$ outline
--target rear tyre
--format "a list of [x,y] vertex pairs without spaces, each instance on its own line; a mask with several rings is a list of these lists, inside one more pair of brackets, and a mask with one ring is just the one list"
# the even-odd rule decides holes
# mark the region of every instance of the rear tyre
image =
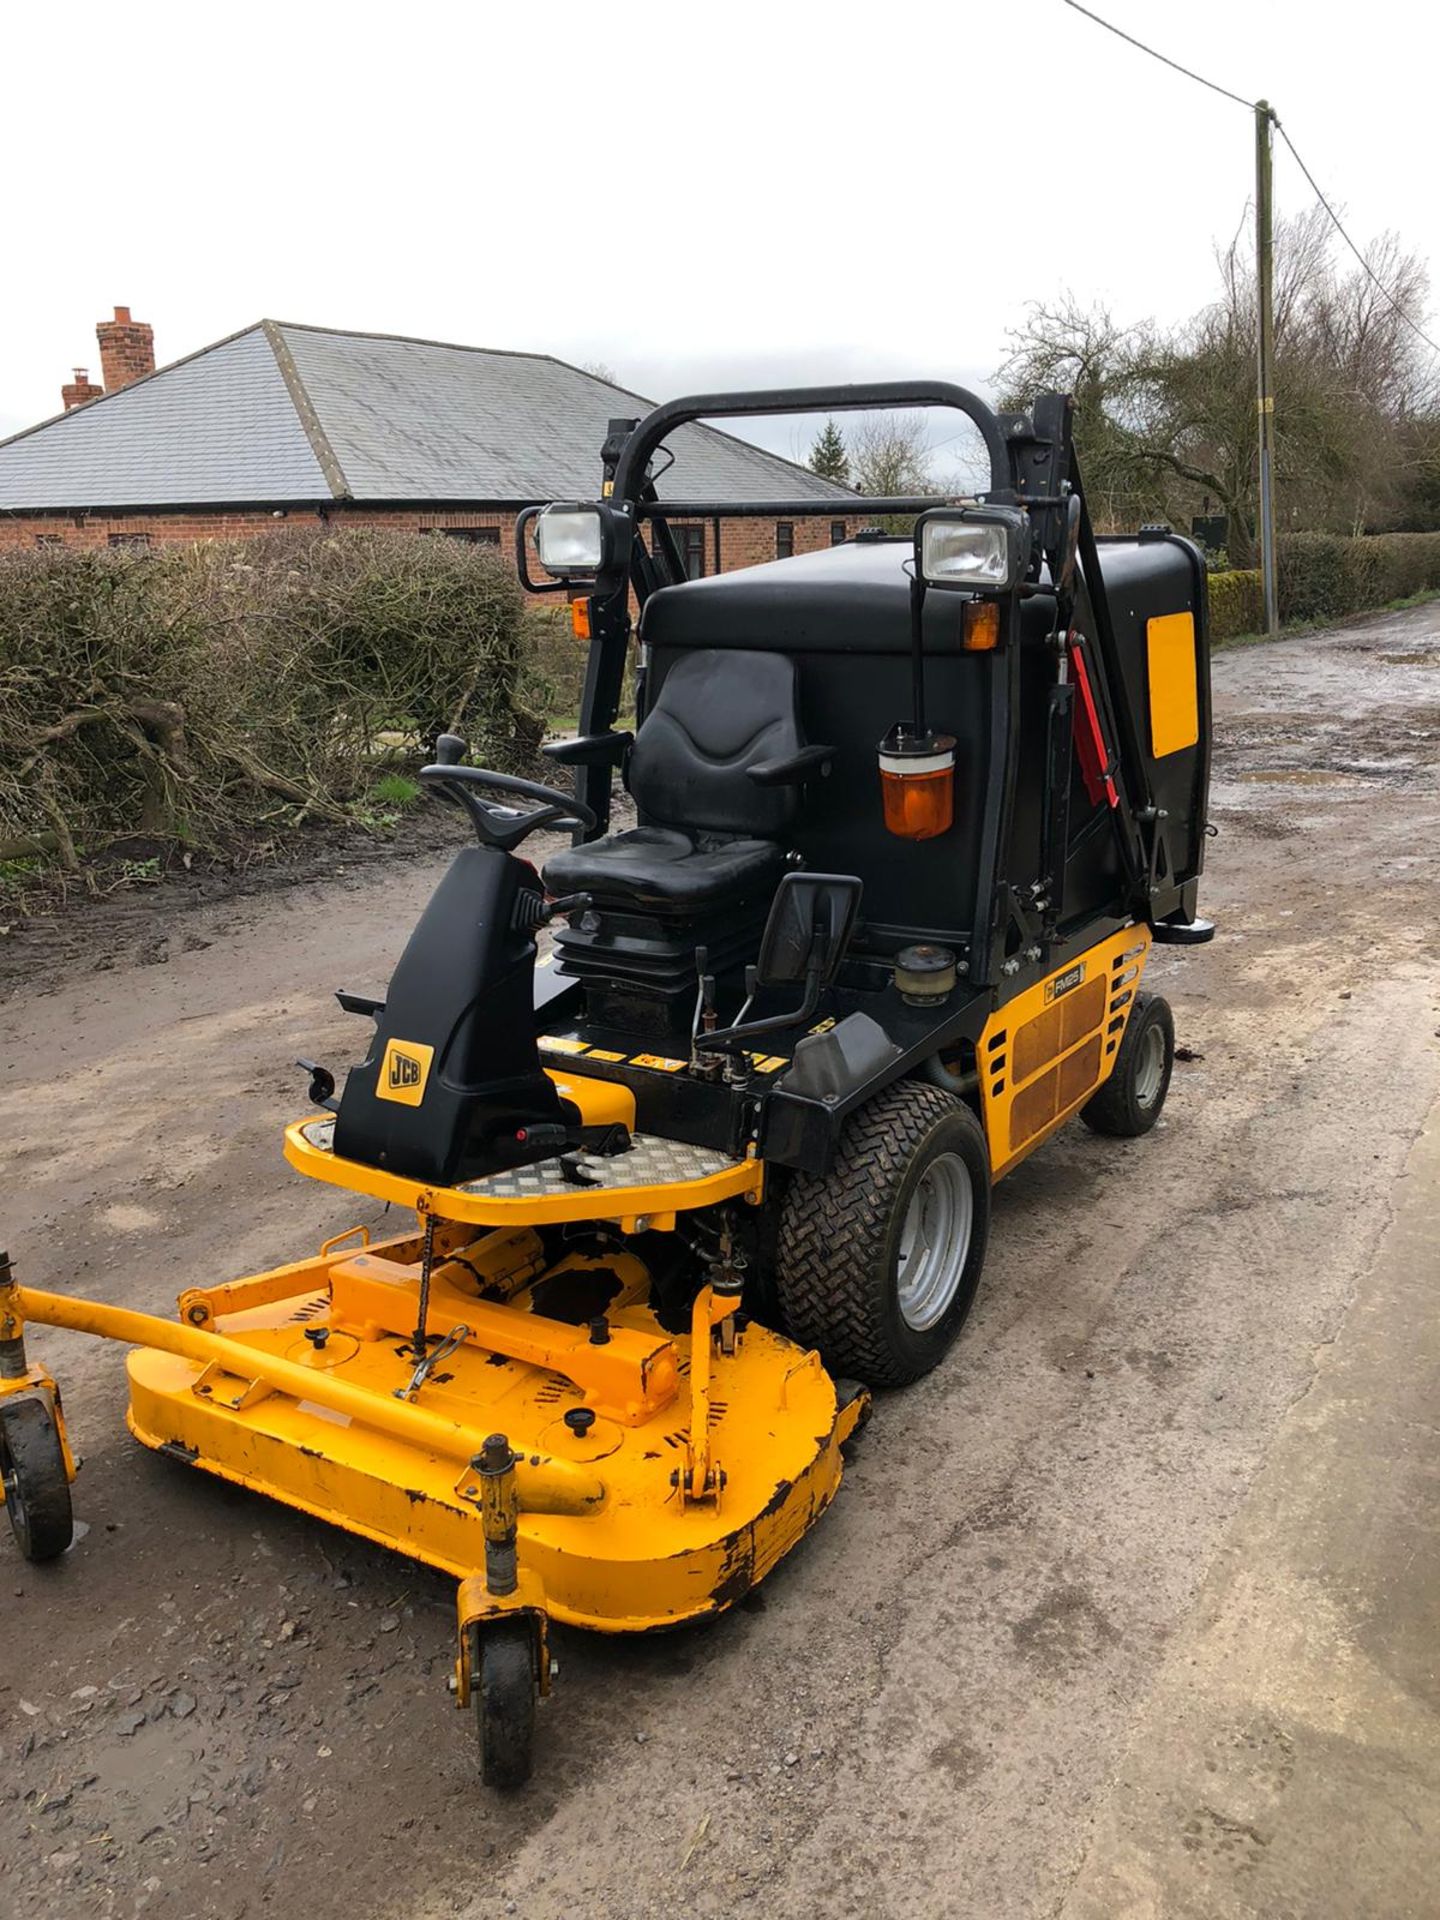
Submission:
[[18,1549],[29,1562],[40,1563],[56,1558],[72,1544],[74,1530],[71,1498],[63,1451],[53,1415],[43,1398],[24,1398],[0,1409],[0,1482],[3,1486],[5,1509]]
[[1173,1016],[1167,1001],[1159,995],[1138,994],[1109,1078],[1079,1112],[1084,1123],[1097,1133],[1113,1137],[1138,1137],[1148,1132],[1161,1116],[1174,1065],[1175,1043]]
[[528,1620],[518,1619],[472,1629],[471,1684],[480,1754],[481,1775],[486,1785],[501,1791],[514,1791],[531,1778],[537,1685],[535,1628]]
[[796,1341],[817,1349],[832,1376],[852,1376],[870,1386],[900,1386],[914,1381],[937,1365],[958,1335],[975,1297],[989,1234],[990,1170],[984,1135],[972,1111],[937,1088],[902,1080],[883,1090],[844,1124],[834,1165],[826,1176],[793,1175],[782,1203],[777,1251],[777,1290],[785,1327]]

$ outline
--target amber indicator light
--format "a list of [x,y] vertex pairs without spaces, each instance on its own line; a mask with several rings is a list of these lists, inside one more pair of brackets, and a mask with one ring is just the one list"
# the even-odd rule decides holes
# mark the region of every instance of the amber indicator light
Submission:
[[974,651],[994,650],[998,647],[1000,635],[1000,605],[996,600],[977,600],[966,603],[964,610],[962,645],[965,650]]

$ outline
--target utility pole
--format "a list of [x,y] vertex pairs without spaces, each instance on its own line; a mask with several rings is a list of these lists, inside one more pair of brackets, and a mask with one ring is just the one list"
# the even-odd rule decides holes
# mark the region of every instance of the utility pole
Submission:
[[1273,258],[1272,129],[1275,116],[1267,101],[1255,102],[1256,166],[1256,255],[1258,292],[1257,364],[1261,563],[1266,633],[1273,638],[1279,630],[1274,507]]

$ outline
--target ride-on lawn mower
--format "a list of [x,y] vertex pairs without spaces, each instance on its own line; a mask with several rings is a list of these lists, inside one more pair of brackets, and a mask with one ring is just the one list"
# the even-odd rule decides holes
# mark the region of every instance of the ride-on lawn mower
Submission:
[[[610,427],[600,501],[528,509],[517,527],[517,562],[530,589],[568,592],[590,646],[579,737],[545,749],[575,776],[573,792],[465,765],[463,741],[444,735],[422,781],[466,810],[478,843],[461,850],[414,930],[384,999],[339,995],[374,1031],[343,1085],[309,1061],[311,1114],[288,1128],[284,1152],[301,1173],[414,1213],[415,1226],[380,1242],[357,1228],[280,1270],[182,1293],[177,1322],[23,1287],[0,1257],[0,1452],[5,1504],[22,1552],[46,1560],[70,1544],[73,1468],[54,1381],[24,1351],[27,1320],[129,1342],[130,1428],[142,1443],[458,1576],[457,1700],[475,1704],[485,1779],[515,1786],[530,1772],[535,1699],[550,1689],[549,1623],[644,1632],[716,1614],[743,1597],[812,1526],[833,1497],[870,1389],[909,1383],[942,1360],[971,1308],[986,1248],[990,1187],[1075,1112],[1100,1134],[1142,1135],[1162,1111],[1174,1058],[1171,1013],[1140,987],[1151,942],[1197,943],[1210,724],[1204,567],[1194,547],[1162,529],[1100,542],[1091,531],[1062,395],[1003,417],[957,386],[918,384],[697,396]],[[916,516],[913,537],[871,536],[734,574],[688,581],[670,521],[814,514],[815,502],[659,501],[650,464],[669,434],[695,419],[897,406],[958,407],[984,436],[992,483],[975,501],[865,500],[863,513]],[[636,732],[616,731],[634,597],[640,611]],[[574,841],[538,874],[522,855],[529,834],[565,825]],[[639,824],[608,832],[615,770],[623,769]],[[537,930],[555,922],[554,954],[537,967]],[[530,537],[549,579],[530,578]]]

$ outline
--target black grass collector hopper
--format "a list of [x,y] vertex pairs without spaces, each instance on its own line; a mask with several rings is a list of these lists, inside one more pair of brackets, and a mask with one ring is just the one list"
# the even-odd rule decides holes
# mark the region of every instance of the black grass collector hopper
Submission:
[[[871,1388],[905,1385],[942,1361],[970,1312],[985,1257],[992,1185],[1076,1113],[1101,1134],[1143,1135],[1165,1103],[1175,1046],[1169,1008],[1141,984],[1152,945],[1208,939],[1195,907],[1206,825],[1210,719],[1204,564],[1193,545],[1163,530],[1098,541],[1091,528],[1064,395],[1000,416],[960,387],[928,383],[696,396],[610,426],[600,499],[527,510],[516,533],[527,585],[569,593],[590,646],[579,737],[545,749],[573,778],[573,792],[466,765],[464,742],[446,735],[423,781],[467,811],[475,831],[417,924],[384,996],[340,996],[365,1025],[347,1076],[309,1062],[311,1110],[286,1130],[285,1153],[300,1172],[410,1215],[385,1241],[360,1227],[276,1272],[188,1288],[175,1322],[22,1285],[0,1257],[0,1472],[16,1539],[33,1559],[55,1557],[71,1539],[70,1454],[53,1380],[26,1351],[26,1321],[69,1326],[129,1343],[130,1427],[142,1443],[451,1572],[459,1580],[455,1698],[475,1709],[485,1778],[512,1787],[530,1773],[535,1701],[551,1689],[550,1623],[617,1632],[666,1628],[728,1608],[801,1539],[832,1499]],[[689,582],[667,519],[813,513],[814,502],[660,501],[650,474],[668,434],[693,419],[893,407],[956,407],[983,435],[991,482],[975,500],[856,501],[856,512],[916,515],[913,537],[874,537],[725,576]],[[573,843],[536,872],[521,844],[538,828],[565,824]],[[639,609],[635,733],[615,727]],[[616,774],[634,797],[637,825],[609,831]],[[547,581],[527,579],[530,529]],[[536,932],[549,923],[555,950],[538,965]]]

